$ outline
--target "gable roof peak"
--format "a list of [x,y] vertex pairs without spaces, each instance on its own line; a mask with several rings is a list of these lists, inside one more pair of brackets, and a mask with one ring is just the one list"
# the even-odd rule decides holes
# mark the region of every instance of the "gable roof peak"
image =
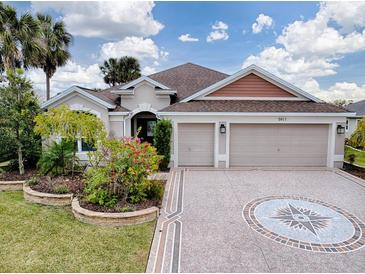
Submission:
[[72,93],[76,92],[92,100],[109,109],[114,109],[116,106],[115,102],[110,98],[109,98],[102,93],[103,92],[99,92],[90,89],[75,85],[72,85],[72,86],[65,90],[52,97],[47,101],[46,101],[41,104],[41,108],[44,109],[48,107],[63,98],[71,94]]
[[278,77],[264,69],[254,64],[252,64],[242,69],[230,76],[229,76],[222,80],[206,88],[201,90],[182,100],[182,102],[187,102],[207,95],[235,81],[248,75],[253,72],[265,80],[268,80],[278,86],[281,87],[290,92],[298,95],[315,102],[321,102],[323,101],[310,94],[293,85],[286,81]]

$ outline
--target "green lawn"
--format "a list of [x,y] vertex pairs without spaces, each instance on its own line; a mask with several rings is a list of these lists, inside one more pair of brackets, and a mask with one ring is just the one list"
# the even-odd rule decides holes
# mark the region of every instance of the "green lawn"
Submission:
[[345,161],[349,162],[348,161],[348,159],[349,155],[354,154],[356,155],[354,164],[364,167],[365,167],[365,150],[364,152],[355,150],[349,147],[345,146],[345,156],[344,154]]
[[154,230],[155,222],[134,226],[119,228],[103,228],[81,223],[74,218],[70,209],[59,208],[32,204],[24,201],[22,192],[0,192],[0,272],[144,272],[146,265],[150,246]]

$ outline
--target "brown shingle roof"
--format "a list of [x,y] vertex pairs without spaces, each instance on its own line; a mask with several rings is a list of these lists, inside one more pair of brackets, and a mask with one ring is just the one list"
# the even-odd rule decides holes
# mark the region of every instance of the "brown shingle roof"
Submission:
[[160,110],[162,112],[281,112],[326,113],[341,113],[348,112],[344,109],[327,103],[318,103],[311,101],[272,101],[250,100],[201,100],[197,101],[192,101],[184,103],[180,102]]
[[229,76],[229,75],[220,72],[204,67],[191,63],[187,63],[147,76],[156,81],[161,83],[166,86],[177,91],[177,97],[179,101],[182,99],[187,97],[219,81],[220,81]]
[[110,112],[130,112],[130,110],[122,106],[118,105],[115,109],[111,110],[108,111]]
[[109,92],[113,89],[111,88],[110,88],[99,91],[78,86],[78,87],[87,92],[91,94],[108,103],[113,104],[118,104],[119,96],[116,94]]

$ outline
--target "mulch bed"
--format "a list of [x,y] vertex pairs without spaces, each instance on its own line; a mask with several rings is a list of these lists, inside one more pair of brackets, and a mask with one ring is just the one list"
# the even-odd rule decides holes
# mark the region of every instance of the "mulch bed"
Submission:
[[365,179],[365,169],[363,168],[357,167],[350,164],[344,163],[343,170],[349,173],[362,179]]
[[49,179],[45,176],[39,178],[39,183],[35,185],[30,186],[33,190],[46,193],[59,194],[55,192],[55,190],[58,186],[66,186],[69,191],[69,193],[77,194],[81,194],[83,192],[84,186],[82,175],[74,175],[74,177],[68,176],[59,176],[52,178],[50,183]]
[[27,180],[36,175],[37,171],[34,169],[30,170],[25,170],[25,174],[21,175],[20,176],[19,171],[13,171],[5,172],[0,174],[0,181],[18,181]]
[[[93,211],[99,212],[116,213],[128,212],[129,211],[135,211],[145,209],[154,206],[160,207],[161,205],[161,201],[157,200],[147,200],[141,203],[137,204],[131,204],[127,202],[123,202],[121,201],[116,204],[113,208],[109,208],[107,207],[89,203],[83,200],[80,200],[80,206],[83,208]],[[126,211],[125,210],[126,208],[130,209]]]

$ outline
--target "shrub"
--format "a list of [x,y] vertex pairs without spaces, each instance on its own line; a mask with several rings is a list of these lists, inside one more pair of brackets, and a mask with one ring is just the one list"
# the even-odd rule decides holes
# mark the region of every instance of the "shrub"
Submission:
[[161,200],[163,196],[164,190],[164,186],[162,182],[163,181],[155,180],[145,180],[139,184],[132,186],[128,196],[128,199],[130,203],[135,204],[142,202],[146,200]]
[[168,167],[170,161],[171,151],[171,144],[172,126],[171,121],[167,119],[160,119],[156,124],[154,128],[154,147],[156,148],[158,155],[161,155],[165,157],[161,160],[160,167],[161,170],[166,170]]
[[73,142],[70,142],[63,140],[59,143],[53,142],[46,152],[44,151],[38,163],[38,167],[42,175],[50,175],[54,176],[59,175],[67,175],[71,171],[72,167],[75,146]]
[[60,186],[56,186],[54,189],[54,192],[58,194],[66,194],[70,192],[67,186],[63,185],[58,185]]
[[150,200],[161,200],[163,196],[164,192],[164,185],[162,181],[160,180],[147,180],[146,184],[144,186],[145,188],[146,198]]
[[30,186],[34,186],[38,184],[39,183],[39,179],[36,177],[32,177],[26,181],[26,184]]
[[353,164],[355,162],[356,156],[355,154],[350,154],[348,157],[350,165],[351,164]]
[[161,157],[157,155],[155,148],[148,143],[141,143],[140,139],[136,138],[124,138],[120,140],[105,140],[101,146],[97,151],[89,153],[91,166],[86,173],[86,186],[85,191],[87,195],[86,199],[92,203],[96,203],[101,205],[114,204],[114,200],[127,200],[134,203],[142,202],[145,198],[145,194],[142,190],[142,184],[147,178],[147,176],[157,171]]

